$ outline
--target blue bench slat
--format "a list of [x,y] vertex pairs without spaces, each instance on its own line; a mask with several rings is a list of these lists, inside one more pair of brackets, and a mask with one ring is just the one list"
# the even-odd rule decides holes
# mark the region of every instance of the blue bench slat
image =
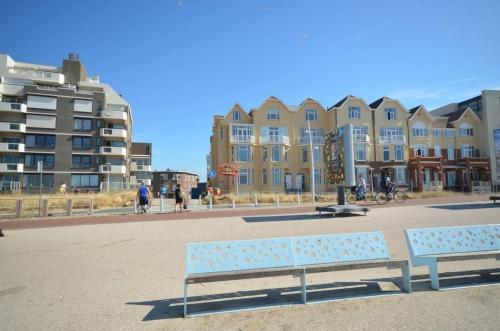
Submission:
[[294,262],[295,266],[300,266],[320,264],[349,262],[366,260],[389,259],[389,255],[384,236],[382,232],[369,232],[365,233],[360,233],[314,236],[294,237],[290,238],[292,242]]
[[493,224],[489,226],[491,227],[490,228],[491,234],[496,242],[498,250],[499,248],[500,250],[500,224]]
[[429,228],[411,229],[406,230],[408,238],[408,242],[414,256],[422,256],[446,254],[475,252],[486,251],[493,251],[499,249],[498,242],[493,239],[492,234],[494,230],[490,225],[479,225],[477,226],[443,227]]

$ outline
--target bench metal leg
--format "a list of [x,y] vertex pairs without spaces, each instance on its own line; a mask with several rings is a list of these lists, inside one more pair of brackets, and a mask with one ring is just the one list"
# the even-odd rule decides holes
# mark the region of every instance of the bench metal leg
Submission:
[[409,265],[409,263],[407,263],[401,268],[402,270],[403,286],[403,290],[408,293],[411,293],[412,291],[411,278],[411,273]]
[[435,290],[439,290],[439,280],[438,267],[437,262],[433,261],[435,262],[430,262],[430,264],[428,266],[429,270],[429,274],[431,282],[431,288]]
[[186,317],[187,315],[187,297],[188,285],[186,279],[184,282],[184,315],[182,316]]
[[302,300],[304,304],[307,302],[306,284],[306,274],[305,270],[301,273],[300,277],[301,285],[301,292]]

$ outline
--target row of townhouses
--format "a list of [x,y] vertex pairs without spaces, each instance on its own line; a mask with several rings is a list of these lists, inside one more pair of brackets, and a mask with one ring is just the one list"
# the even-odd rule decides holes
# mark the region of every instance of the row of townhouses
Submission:
[[[276,97],[270,97],[258,107],[246,112],[239,104],[235,104],[225,116],[215,115],[213,121],[210,153],[206,160],[210,168],[216,170],[222,165],[236,166],[240,173],[235,176],[225,176],[220,173],[212,179],[212,185],[227,191],[249,192],[254,191],[274,192],[293,191],[310,191],[313,176],[317,192],[331,191],[334,187],[328,183],[328,171],[324,150],[326,133],[349,123],[354,127],[355,173],[364,177],[377,190],[381,174],[385,172],[399,185],[415,191],[448,189],[462,191],[471,191],[481,188],[491,189],[491,184],[500,184],[500,91],[483,91],[480,96],[443,107],[430,112],[422,105],[408,110],[397,100],[385,97],[368,104],[361,98],[350,95],[344,98],[331,107],[325,108],[318,102],[308,98],[297,106],[289,106]],[[495,132],[497,136],[497,147],[494,138]]]
[[[132,112],[129,103],[108,84],[101,83],[98,76],[89,77],[77,54],[70,54],[68,58],[63,60],[62,67],[35,64],[16,61],[6,54],[0,54],[0,185],[3,190],[39,188],[41,184],[45,188],[52,188],[63,183],[70,187],[96,190],[109,183],[111,187],[121,188],[143,182],[151,185],[151,143],[132,143]],[[43,161],[43,170],[41,178],[37,166],[39,161]]]

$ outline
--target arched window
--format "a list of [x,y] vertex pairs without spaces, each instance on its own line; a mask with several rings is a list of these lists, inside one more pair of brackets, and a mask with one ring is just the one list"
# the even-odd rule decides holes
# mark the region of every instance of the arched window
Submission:
[[473,130],[472,126],[468,123],[462,123],[459,127],[459,135],[462,136],[473,136]]
[[420,122],[415,122],[412,126],[412,133],[414,137],[425,137],[428,135],[428,131],[427,127],[424,123]]

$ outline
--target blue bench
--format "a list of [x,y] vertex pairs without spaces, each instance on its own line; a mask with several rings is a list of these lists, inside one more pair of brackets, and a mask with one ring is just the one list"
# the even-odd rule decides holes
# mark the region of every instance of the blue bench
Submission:
[[431,287],[436,290],[440,288],[439,284],[438,263],[439,262],[485,259],[500,259],[500,224],[492,225],[465,226],[453,227],[440,227],[430,228],[408,229],[405,231],[406,239],[410,255],[412,266],[428,266],[431,283]]
[[187,316],[188,292],[188,284],[280,276],[291,276],[300,277],[302,302],[307,304],[307,297],[306,274],[311,273],[385,267],[389,269],[397,268],[402,270],[403,280],[403,290],[407,292],[411,291],[409,260],[396,260],[390,259],[385,239],[382,232],[369,232],[367,233],[335,234],[329,235],[250,240],[200,243],[191,243],[187,245],[186,258],[186,271],[184,283],[184,316]]

